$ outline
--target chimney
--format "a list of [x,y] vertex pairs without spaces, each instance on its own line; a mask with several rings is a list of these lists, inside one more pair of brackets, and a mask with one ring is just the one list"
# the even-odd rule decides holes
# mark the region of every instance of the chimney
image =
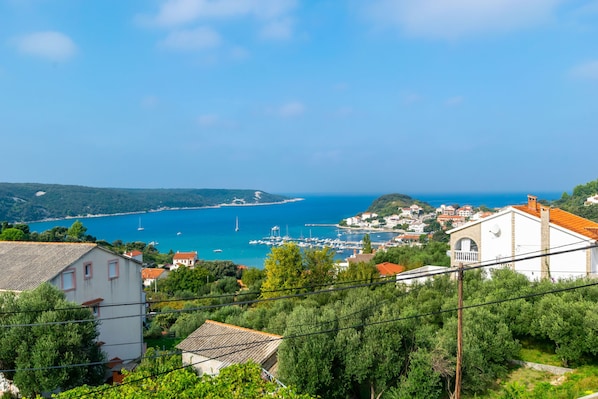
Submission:
[[537,207],[537,197],[532,195],[528,195],[528,209],[536,211],[538,210]]
[[550,249],[550,207],[542,205],[540,208],[541,236],[541,248],[544,255],[541,262],[541,274],[542,278],[550,278],[550,256],[548,256]]

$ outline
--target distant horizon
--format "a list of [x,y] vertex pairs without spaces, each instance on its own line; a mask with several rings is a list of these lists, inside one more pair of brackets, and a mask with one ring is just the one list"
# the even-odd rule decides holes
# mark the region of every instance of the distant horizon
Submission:
[[304,0],[187,0],[67,1],[0,1],[0,93],[0,130],[6,142],[2,179],[12,182],[61,180],[61,184],[111,188],[222,187],[258,189],[269,193],[500,192],[547,192],[597,178],[589,163],[595,152],[598,93],[598,10],[594,0],[561,1],[369,0],[308,1]]
[[[562,195],[564,192],[571,193],[575,187],[567,190],[519,190],[515,189],[505,190],[453,191],[405,191],[395,190],[371,192],[347,191],[297,191],[283,192],[271,191],[258,188],[218,187],[128,187],[106,186],[99,186],[84,184],[46,183],[40,182],[12,182],[2,181],[0,184],[29,184],[52,185],[106,189],[143,190],[236,190],[259,191],[271,194],[293,197],[304,195],[323,196],[337,195],[348,196],[380,196],[390,194],[400,194],[407,195],[412,197],[418,195],[506,195],[519,194],[534,195],[538,196],[549,194],[557,194]],[[577,185],[583,185],[589,182],[575,184]]]

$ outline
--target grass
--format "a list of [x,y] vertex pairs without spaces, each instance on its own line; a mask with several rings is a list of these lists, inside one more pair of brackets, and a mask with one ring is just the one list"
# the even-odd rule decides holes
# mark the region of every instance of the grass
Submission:
[[175,349],[175,346],[182,341],[182,339],[168,336],[162,336],[164,337],[154,339],[148,338],[144,339],[144,341],[147,345],[148,348],[152,347],[156,348],[160,350],[168,350]]
[[559,356],[555,354],[554,344],[545,341],[535,340],[531,338],[522,338],[520,341],[522,347],[519,354],[519,359],[523,361],[531,362],[556,366],[563,366],[562,362]]

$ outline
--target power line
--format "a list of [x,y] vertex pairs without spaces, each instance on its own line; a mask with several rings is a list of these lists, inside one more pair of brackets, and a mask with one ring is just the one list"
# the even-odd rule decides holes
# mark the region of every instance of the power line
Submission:
[[[0,328],[21,327],[29,327],[47,325],[56,325],[121,319],[137,317],[151,317],[162,314],[169,314],[189,312],[211,309],[228,306],[237,306],[253,304],[322,294],[364,287],[369,287],[391,283],[397,283],[396,279],[387,279],[386,280],[329,289],[325,290],[300,293],[276,297],[234,302],[221,304],[205,305],[199,307],[183,309],[164,310],[159,312],[154,312],[147,314],[138,314],[79,320],[36,323],[31,323],[0,325]],[[527,256],[510,260],[510,262],[506,262],[502,260],[486,264],[470,265],[463,267],[463,272],[477,269],[517,262],[579,251],[598,247],[598,243],[585,247],[576,248],[554,252]],[[416,279],[446,274],[451,274],[456,272],[456,268],[448,268],[447,270],[441,271],[435,271],[424,274],[414,273],[410,276],[404,277],[400,274],[402,280]]]
[[[235,353],[245,351],[248,345],[258,345],[269,342],[290,339],[297,339],[322,334],[327,334],[352,329],[359,329],[371,326],[432,316],[459,311],[459,307],[440,309],[440,310],[388,319],[361,323],[343,327],[331,328],[331,329],[294,334],[280,337],[275,337],[258,341],[252,341],[241,344],[235,344],[212,347],[199,350],[189,350],[185,352],[196,353],[202,351],[207,351],[232,348],[244,346],[245,348],[234,352]],[[577,286],[558,288],[551,290],[527,294],[514,297],[500,299],[462,306],[461,309],[469,309],[498,304],[517,300],[526,299],[552,294],[561,293],[594,286],[598,286],[598,281]],[[110,363],[108,362],[96,362],[94,363],[85,363],[74,365],[50,366],[34,369],[39,370],[59,368],[78,367],[92,365]],[[160,354],[147,358],[161,357],[175,354],[178,352],[169,352],[165,354]],[[26,369],[10,369],[8,370],[0,370],[2,372],[24,370]],[[227,356],[225,354],[218,357]],[[303,325],[299,325],[295,327],[300,327]],[[135,359],[126,359],[129,360],[137,360]],[[305,324],[306,326],[311,324]]]

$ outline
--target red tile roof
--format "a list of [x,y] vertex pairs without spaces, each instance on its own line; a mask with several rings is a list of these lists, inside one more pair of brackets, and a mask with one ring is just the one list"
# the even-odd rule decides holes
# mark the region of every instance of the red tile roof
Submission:
[[178,252],[174,255],[173,259],[196,259],[197,255],[197,252]]
[[[598,239],[598,223],[592,221],[557,208],[549,208],[550,216],[550,223],[554,224],[569,230],[590,238]],[[539,218],[541,217],[540,208],[543,205],[537,204],[535,206],[527,204],[529,205],[522,205],[512,206],[516,209]]]
[[146,269],[142,269],[141,274],[143,280],[150,279],[155,279],[159,277],[166,270],[159,268],[144,268]]
[[377,264],[376,266],[381,276],[386,276],[395,275],[405,271],[406,268],[404,266],[388,262],[384,262],[380,264]]

